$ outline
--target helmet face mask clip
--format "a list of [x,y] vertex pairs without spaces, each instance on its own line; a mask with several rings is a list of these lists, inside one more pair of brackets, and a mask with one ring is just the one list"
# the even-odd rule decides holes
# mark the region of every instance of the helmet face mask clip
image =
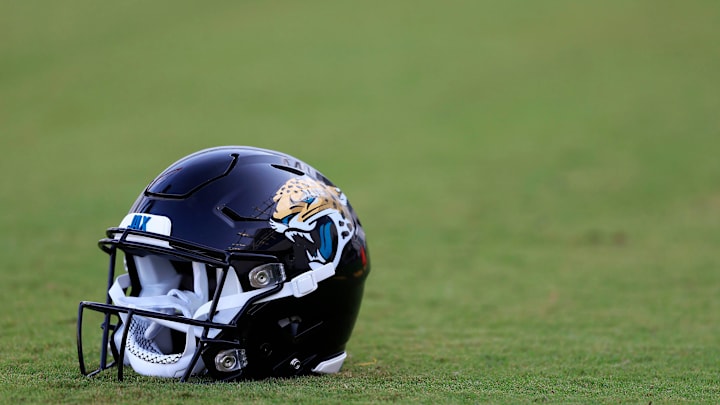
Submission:
[[[370,268],[364,230],[344,194],[320,173],[286,154],[248,147],[223,147],[204,150],[183,158],[161,173],[141,194],[118,227],[108,228],[107,237],[99,241],[99,247],[109,255],[107,294],[105,303],[82,301],[79,306],[77,332],[78,355],[81,374],[90,376],[116,366],[118,379],[123,380],[124,365],[143,375],[174,378],[186,381],[195,376],[228,381],[338,372],[346,356],[345,348],[359,311],[365,279]],[[88,341],[84,319],[89,311],[102,316],[100,342]],[[100,344],[98,367],[92,370],[87,366],[84,345]]]

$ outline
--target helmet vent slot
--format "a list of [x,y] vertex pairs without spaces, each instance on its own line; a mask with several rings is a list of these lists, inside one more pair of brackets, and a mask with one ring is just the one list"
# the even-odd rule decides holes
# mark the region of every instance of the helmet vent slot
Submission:
[[271,166],[277,169],[283,170],[297,175],[299,176],[303,176],[306,174],[302,170],[292,167],[281,165],[275,164],[271,164]]
[[238,213],[229,207],[225,206],[219,208],[220,212],[233,221],[237,222],[246,221],[266,221],[260,218],[255,218],[243,216]]

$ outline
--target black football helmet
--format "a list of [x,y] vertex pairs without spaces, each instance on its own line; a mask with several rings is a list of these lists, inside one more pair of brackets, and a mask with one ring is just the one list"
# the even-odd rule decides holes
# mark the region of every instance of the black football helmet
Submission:
[[[90,376],[117,364],[118,378],[123,379],[123,366],[128,365],[139,374],[188,380],[192,376],[208,376],[217,380],[255,379],[338,372],[346,357],[345,348],[356,321],[370,264],[365,235],[359,220],[344,193],[319,172],[298,159],[279,152],[249,147],[231,146],[202,150],[173,163],[145,188],[119,226],[107,229],[107,237],[99,241],[100,248],[110,255],[106,303],[80,302],[77,335],[80,372]],[[99,312],[102,321],[99,368],[89,371],[83,351],[83,319],[88,310]],[[125,271],[115,278],[115,264],[122,259]]]

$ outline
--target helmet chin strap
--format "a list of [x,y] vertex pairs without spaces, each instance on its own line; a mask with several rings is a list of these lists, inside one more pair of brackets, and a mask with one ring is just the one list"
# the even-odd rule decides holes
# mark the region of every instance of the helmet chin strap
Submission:
[[[335,266],[332,262],[326,264],[298,275],[289,281],[283,283],[283,288],[276,293],[267,297],[257,300],[256,303],[261,303],[291,296],[302,297],[315,291],[318,287],[318,283],[335,275]],[[242,308],[250,299],[276,286],[271,286],[261,289],[238,293],[221,297],[215,310],[221,312],[212,319],[221,323],[227,323],[231,319],[223,319],[222,314],[222,310]],[[198,308],[194,314],[193,318],[198,319],[207,319],[212,303],[208,302]],[[232,313],[233,317],[237,314]]]

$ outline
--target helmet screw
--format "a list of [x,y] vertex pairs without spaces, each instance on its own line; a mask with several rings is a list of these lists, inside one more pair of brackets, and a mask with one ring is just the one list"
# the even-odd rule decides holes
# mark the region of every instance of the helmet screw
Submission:
[[224,350],[216,354],[215,359],[215,368],[221,372],[230,372],[242,369],[247,365],[247,360],[244,349],[227,349],[229,350]]
[[269,277],[266,271],[259,271],[255,276],[255,279],[259,285],[266,285],[268,282]]
[[292,361],[291,359],[290,366],[292,367],[296,370],[298,370],[300,369],[302,364],[301,363],[299,359],[295,358]]
[[237,359],[233,356],[231,356],[227,355],[229,356],[224,356],[221,361],[223,368],[230,370],[234,369],[235,366],[237,362]]

